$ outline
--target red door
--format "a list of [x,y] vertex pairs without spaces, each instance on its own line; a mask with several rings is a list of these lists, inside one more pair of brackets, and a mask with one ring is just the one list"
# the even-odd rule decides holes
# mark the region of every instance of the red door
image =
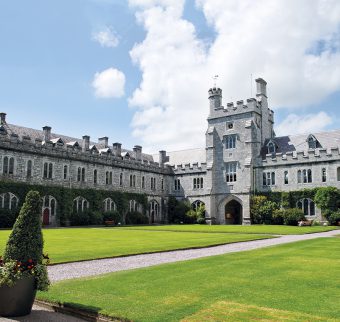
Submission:
[[45,208],[43,212],[43,225],[49,225],[49,208]]

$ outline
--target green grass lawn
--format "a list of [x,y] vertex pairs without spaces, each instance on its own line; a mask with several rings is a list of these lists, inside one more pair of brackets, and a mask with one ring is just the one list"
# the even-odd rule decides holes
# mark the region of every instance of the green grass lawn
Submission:
[[169,264],[129,271],[118,272],[90,278],[65,281],[53,285],[48,293],[38,293],[39,299],[81,307],[88,307],[94,311],[114,317],[120,317],[138,321],[242,321],[259,320],[263,317],[269,317],[271,321],[340,321],[340,238],[321,238],[256,250]]
[[250,226],[232,225],[168,225],[162,225],[158,226],[141,226],[125,227],[121,227],[121,229],[164,231],[198,232],[221,233],[239,233],[262,234],[272,234],[291,235],[295,234],[297,235],[320,232],[328,231],[336,229],[339,229],[339,227],[333,226],[323,226],[301,227],[294,226],[274,225],[252,225]]
[[[251,240],[267,238],[272,237],[265,235],[233,234],[200,233],[163,231],[130,230],[111,228],[68,228],[66,229],[46,229],[43,231],[45,243],[44,252],[49,254],[52,263],[57,263],[92,259],[136,254],[187,248],[209,246]],[[0,231],[0,254],[2,254],[10,231]]]

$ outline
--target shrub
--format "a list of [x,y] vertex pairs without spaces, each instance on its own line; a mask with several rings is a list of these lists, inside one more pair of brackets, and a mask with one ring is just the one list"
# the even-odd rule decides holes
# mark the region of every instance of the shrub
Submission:
[[326,215],[326,212],[329,211],[333,212],[336,211],[339,205],[340,199],[340,192],[337,188],[333,187],[322,187],[317,189],[317,191],[315,195],[314,200],[317,206],[321,209],[323,214]]
[[201,218],[201,217],[197,219],[197,223],[200,224],[206,224],[205,218]]
[[93,211],[89,213],[89,224],[92,225],[101,225],[103,222],[103,215],[101,211]]
[[[37,288],[40,290],[46,290],[49,284],[46,267],[43,263],[43,238],[41,228],[41,197],[38,191],[30,191],[27,195],[24,203],[7,242],[4,254],[4,259],[2,263],[3,267],[0,271],[1,272],[0,276],[2,283],[7,283],[8,285],[16,279],[24,275],[30,274],[35,276],[37,283]],[[16,276],[12,276],[11,270],[14,266],[16,264]]]
[[340,210],[339,210],[332,212],[328,212],[325,216],[327,220],[328,220],[331,225],[337,225],[340,221]]
[[105,212],[103,215],[103,224],[106,221],[114,221],[115,224],[119,223],[117,222],[122,222],[122,217],[118,211],[112,211],[108,212]]
[[273,215],[274,220],[277,222],[283,222],[283,224],[288,225],[297,225],[299,221],[304,220],[306,219],[302,210],[297,208],[287,208],[289,209],[284,209],[276,210]]
[[149,218],[145,215],[139,212],[135,211],[131,212],[128,212],[126,216],[125,221],[127,225],[144,224],[148,224],[149,222]]
[[251,215],[252,223],[257,224],[271,224],[273,221],[273,214],[274,210],[278,209],[278,204],[272,201],[268,201],[266,197],[264,196],[254,196],[251,200]]
[[70,222],[72,226],[84,226],[89,225],[90,221],[90,212],[88,211],[84,212],[74,213],[70,216]]

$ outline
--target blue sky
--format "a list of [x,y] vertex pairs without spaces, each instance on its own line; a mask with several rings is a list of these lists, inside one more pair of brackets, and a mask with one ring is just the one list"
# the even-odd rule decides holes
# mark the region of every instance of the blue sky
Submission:
[[[175,150],[203,145],[208,109],[207,90],[212,84],[211,76],[220,74],[219,85],[223,90],[225,101],[243,99],[250,96],[249,84],[250,74],[263,77],[268,81],[268,91],[275,114],[278,134],[285,134],[337,128],[340,115],[340,69],[339,46],[340,15],[339,2],[329,0],[326,6],[317,0],[310,2],[301,0],[298,5],[293,2],[277,1],[276,5],[262,3],[263,8],[252,1],[240,1],[204,0],[126,0],[25,1],[9,0],[0,2],[0,110],[6,112],[8,122],[34,128],[50,125],[55,132],[77,137],[87,134],[94,140],[104,135],[109,136],[110,142],[122,142],[127,149],[138,143],[150,152],[162,149]],[[280,14],[279,22],[272,13],[280,13],[280,4],[286,8],[287,14]],[[111,37],[116,43],[109,43],[105,37],[102,44],[98,35]],[[301,9],[305,18],[301,18]]]

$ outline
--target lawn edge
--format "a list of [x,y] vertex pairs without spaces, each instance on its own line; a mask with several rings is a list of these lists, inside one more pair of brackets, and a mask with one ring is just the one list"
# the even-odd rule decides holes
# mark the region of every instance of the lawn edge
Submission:
[[279,235],[269,235],[262,238],[251,239],[242,241],[232,242],[227,242],[214,244],[203,246],[196,246],[180,248],[176,248],[167,250],[154,251],[138,253],[134,253],[122,255],[114,256],[101,257],[90,259],[85,259],[73,261],[68,261],[48,264],[48,266],[55,266],[64,264],[68,264],[80,262],[85,262],[99,260],[109,259],[120,258],[136,256],[141,255],[155,254],[160,253],[165,253],[175,251],[187,250],[200,249],[210,248],[225,245],[234,244],[253,241],[271,239],[278,238],[281,236]]

